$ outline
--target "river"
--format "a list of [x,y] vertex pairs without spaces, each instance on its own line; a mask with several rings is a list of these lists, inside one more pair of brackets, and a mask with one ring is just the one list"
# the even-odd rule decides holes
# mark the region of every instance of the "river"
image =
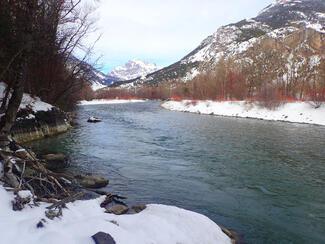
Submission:
[[[216,222],[239,233],[246,243],[325,243],[325,127],[245,119],[219,117],[167,111],[161,108],[159,102],[129,103],[127,104],[80,106],[77,112],[79,125],[66,134],[29,144],[38,152],[62,152],[72,157],[71,171],[101,174],[106,176],[111,180],[107,190],[129,197],[127,202],[138,203],[158,203],[174,205],[204,214]],[[97,116],[103,119],[103,123],[91,124],[86,122],[89,116]]]

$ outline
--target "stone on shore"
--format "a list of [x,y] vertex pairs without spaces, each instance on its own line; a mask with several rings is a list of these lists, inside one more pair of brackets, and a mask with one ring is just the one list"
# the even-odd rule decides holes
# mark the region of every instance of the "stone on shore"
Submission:
[[120,205],[115,205],[109,208],[107,208],[106,212],[109,213],[111,213],[117,215],[122,215],[128,212],[129,208],[126,206],[119,204]]
[[139,213],[146,209],[146,205],[141,205],[143,204],[139,205],[136,205],[131,207],[131,208],[135,213]]
[[112,236],[106,233],[102,232],[99,232],[92,236],[92,237],[96,244],[116,244],[116,243]]

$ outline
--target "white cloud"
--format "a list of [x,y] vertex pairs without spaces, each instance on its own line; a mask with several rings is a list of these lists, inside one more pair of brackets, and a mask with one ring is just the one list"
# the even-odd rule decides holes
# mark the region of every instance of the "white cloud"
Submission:
[[[255,16],[261,9],[273,1],[271,0],[227,0],[226,2],[223,0],[101,0],[98,11],[99,22],[98,20],[99,33],[102,33],[102,37],[97,46],[97,53],[103,55],[102,62],[111,66],[122,63],[132,58],[138,58],[156,62],[161,65],[165,65],[177,61],[193,49],[206,37],[216,31],[219,26],[231,23],[246,18]],[[93,40],[93,37],[88,40]]]

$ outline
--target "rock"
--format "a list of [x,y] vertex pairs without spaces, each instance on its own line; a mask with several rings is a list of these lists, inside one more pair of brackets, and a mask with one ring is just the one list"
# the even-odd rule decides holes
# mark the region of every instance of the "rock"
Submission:
[[42,221],[39,221],[36,226],[38,228],[44,228],[45,227]]
[[117,215],[121,215],[127,213],[129,209],[127,206],[121,205],[115,205],[111,207],[106,210],[107,213],[111,213]]
[[233,244],[240,243],[244,243],[242,242],[242,238],[240,238],[240,237],[235,231],[231,230],[228,229],[222,226],[221,227],[221,228],[223,232],[224,233],[231,239],[231,243]]
[[89,123],[98,123],[102,121],[102,120],[96,117],[91,117],[86,121]]
[[99,198],[101,195],[93,191],[90,191],[85,189],[81,189],[84,194],[83,195],[80,199],[81,200],[90,200]]
[[44,219],[42,219],[37,223],[36,227],[39,228],[44,228],[46,223],[48,222]]
[[139,213],[146,209],[146,205],[136,205],[131,207],[132,209],[135,213]]
[[47,210],[46,212],[45,210],[45,215],[48,219],[52,220],[56,218],[58,218],[62,216],[62,208],[58,208],[53,210],[51,209]]
[[69,163],[68,158],[63,154],[46,154],[48,155],[43,155],[42,157],[46,162],[46,163],[45,167],[49,169],[54,171],[61,170],[67,167],[68,167]]
[[99,232],[92,236],[92,237],[96,244],[116,244],[116,243],[112,236],[106,233],[102,232]]
[[105,178],[100,176],[88,175],[77,175],[75,177],[81,186],[82,186],[86,188],[92,188],[96,189],[97,188],[101,188],[106,186],[109,184],[109,180]]
[[[25,193],[21,193],[21,197],[18,193],[12,202],[12,207],[13,211],[22,211],[20,210],[24,209],[24,207],[25,205],[31,202],[32,198],[32,197],[29,196]],[[25,192],[27,192],[26,190]]]

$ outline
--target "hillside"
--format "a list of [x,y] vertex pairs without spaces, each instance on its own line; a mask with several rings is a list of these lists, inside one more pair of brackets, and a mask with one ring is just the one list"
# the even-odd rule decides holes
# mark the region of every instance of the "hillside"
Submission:
[[154,84],[172,80],[187,81],[192,79],[199,74],[213,69],[221,58],[246,61],[254,57],[257,50],[264,53],[272,49],[279,53],[285,62],[282,73],[290,73],[289,66],[294,67],[301,63],[301,59],[310,58],[314,60],[316,64],[324,58],[325,20],[325,1],[321,0],[289,0],[285,1],[277,1],[264,9],[254,18],[242,21],[219,28],[215,33],[208,37],[194,50],[178,62],[144,77],[128,81],[116,83],[112,86],[118,86],[127,87],[144,84]]

